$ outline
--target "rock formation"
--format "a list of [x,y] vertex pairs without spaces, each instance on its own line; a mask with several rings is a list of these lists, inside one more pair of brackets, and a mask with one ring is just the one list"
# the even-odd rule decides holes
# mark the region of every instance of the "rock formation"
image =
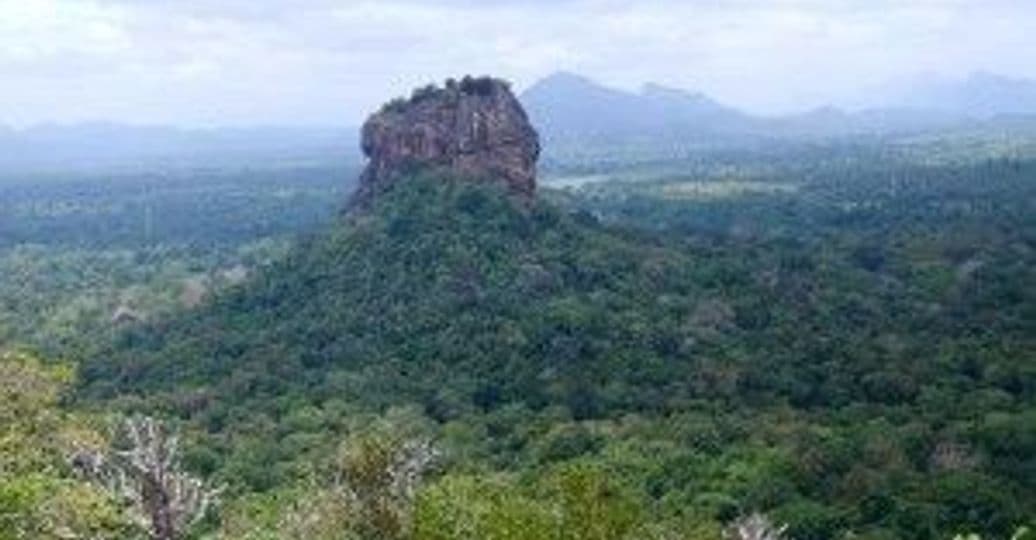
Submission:
[[479,181],[500,182],[512,192],[525,198],[531,198],[535,190],[536,162],[540,152],[538,135],[531,125],[524,110],[506,82],[497,79],[465,77],[461,82],[449,80],[443,88],[432,86],[416,90],[409,99],[395,99],[368,119],[362,129],[362,150],[369,160],[351,204],[363,206],[408,173],[422,168],[442,170],[451,176]]

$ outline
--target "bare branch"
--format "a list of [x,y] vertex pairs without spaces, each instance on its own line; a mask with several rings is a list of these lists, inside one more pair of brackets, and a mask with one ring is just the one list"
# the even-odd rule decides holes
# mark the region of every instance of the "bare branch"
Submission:
[[182,470],[179,460],[179,438],[158,421],[148,417],[125,418],[119,433],[129,446],[125,449],[104,453],[86,450],[76,453],[70,460],[75,468],[104,488],[115,497],[128,503],[135,522],[148,531],[152,540],[176,540],[182,537],[189,527],[205,516],[208,510],[218,503],[219,489],[211,489],[201,480]]
[[776,526],[763,514],[757,512],[749,515],[740,517],[732,522],[724,533],[724,537],[730,540],[784,540],[784,533],[787,529],[787,525]]

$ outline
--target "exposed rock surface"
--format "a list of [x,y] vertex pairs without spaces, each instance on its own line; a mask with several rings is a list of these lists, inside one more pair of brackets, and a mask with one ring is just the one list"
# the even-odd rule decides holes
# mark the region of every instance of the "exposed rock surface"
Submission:
[[369,160],[351,205],[366,205],[377,195],[414,169],[423,168],[439,169],[458,177],[480,181],[502,182],[513,193],[530,199],[534,195],[536,164],[540,151],[539,139],[525,112],[506,82],[496,79],[467,77],[460,81],[448,80],[444,88],[432,86],[416,90],[410,98],[392,101],[367,120],[362,129],[361,149]]

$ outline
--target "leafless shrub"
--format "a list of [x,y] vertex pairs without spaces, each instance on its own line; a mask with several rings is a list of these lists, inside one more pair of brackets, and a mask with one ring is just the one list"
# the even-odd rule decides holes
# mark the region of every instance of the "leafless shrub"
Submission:
[[211,507],[218,503],[219,489],[212,489],[201,480],[182,470],[179,460],[179,438],[159,421],[148,417],[126,418],[120,426],[118,436],[125,441],[125,449],[103,452],[83,450],[70,457],[71,464],[84,475],[103,487],[116,498],[126,503],[134,520],[154,540],[176,540],[183,537],[188,528],[202,518]]
[[724,537],[729,540],[784,540],[784,533],[787,529],[787,525],[776,526],[763,514],[757,512],[749,515],[743,516],[733,521],[728,527],[724,533]]

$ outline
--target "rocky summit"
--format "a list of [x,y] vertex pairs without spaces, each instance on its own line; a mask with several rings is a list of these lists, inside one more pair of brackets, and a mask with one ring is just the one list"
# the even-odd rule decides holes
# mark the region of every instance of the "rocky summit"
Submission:
[[500,182],[513,193],[527,199],[534,195],[536,184],[536,164],[540,151],[539,139],[520,103],[505,81],[488,77],[478,78],[466,77],[459,81],[448,79],[444,87],[430,86],[415,90],[409,99],[399,99],[389,102],[367,120],[362,129],[362,150],[369,161],[361,176],[359,186],[353,197],[351,206],[366,206],[380,193],[416,170],[429,169],[447,173],[451,177],[490,182]]

